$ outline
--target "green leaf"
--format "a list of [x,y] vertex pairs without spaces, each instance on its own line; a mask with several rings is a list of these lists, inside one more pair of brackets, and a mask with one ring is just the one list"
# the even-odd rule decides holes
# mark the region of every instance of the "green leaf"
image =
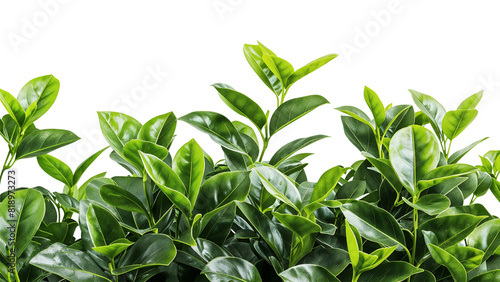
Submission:
[[200,189],[198,199],[193,210],[194,214],[200,213],[203,214],[212,211],[233,201],[244,201],[248,194],[250,189],[250,172],[246,171],[238,171],[234,172],[226,172],[218,174],[210,178],[203,183]]
[[118,239],[125,238],[125,235],[123,231],[115,217],[106,209],[98,205],[90,204],[88,208],[87,215],[87,224],[93,245],[97,247],[109,245],[114,241]]
[[348,182],[341,186],[338,190],[335,196],[336,201],[337,200],[344,199],[356,199],[363,195],[365,193],[367,186],[366,181],[360,180],[354,180],[349,182]]
[[230,281],[253,282],[261,282],[262,280],[259,273],[257,269],[254,265],[247,261],[240,258],[232,257],[218,257],[209,262],[203,269],[201,273],[207,276],[210,281],[230,282]]
[[146,234],[137,240],[121,259],[116,269],[111,272],[115,275],[120,275],[137,269],[156,266],[168,266],[174,259],[177,253],[177,250],[172,240],[166,234]]
[[468,272],[477,267],[482,263],[484,252],[478,249],[472,247],[456,245],[446,249],[446,251],[456,258],[464,267],[466,270]]
[[284,89],[288,88],[287,82],[289,77],[294,73],[294,69],[292,65],[287,61],[275,55],[268,54],[264,54],[263,53],[262,58],[264,62],[278,79],[280,80],[282,84]]
[[77,213],[79,213],[79,201],[73,197],[69,195],[61,193],[55,192],[54,191],[54,195],[58,202],[65,208],[70,211]]
[[78,166],[73,176],[73,181],[75,184],[78,183],[79,180],[88,167],[98,158],[101,153],[105,151],[108,147],[106,147],[98,151],[89,157]]
[[478,111],[474,109],[475,110],[462,110],[450,111],[445,114],[442,124],[443,132],[449,140],[453,140],[456,137],[477,117]]
[[233,121],[232,123],[240,134],[241,135],[245,134],[245,135],[249,136],[258,146],[259,142],[257,136],[255,133],[255,131],[250,126],[238,121]]
[[166,164],[163,161],[152,155],[146,154],[140,152],[147,173],[174,205],[184,213],[188,218],[191,214],[192,204],[186,196],[186,188],[175,172]]
[[298,69],[288,78],[287,85],[289,87],[293,84],[307,75],[313,72],[329,62],[338,56],[337,54],[328,54],[312,61],[302,67]]
[[369,88],[365,86],[364,91],[364,98],[374,117],[375,123],[379,128],[384,122],[385,118],[385,109],[380,99],[376,93],[372,90]]
[[217,83],[212,85],[218,92],[220,97],[223,101],[228,106],[237,113],[249,119],[257,128],[262,129],[267,121],[266,115],[259,105],[250,98],[243,94],[235,90],[231,87],[229,85]]
[[498,281],[500,278],[500,269],[496,269],[496,270],[489,271],[481,274],[469,280],[469,282],[483,282]]
[[123,148],[127,142],[138,137],[138,134],[141,128],[141,124],[136,120],[132,117],[125,114],[120,113],[116,112],[98,112],[98,116],[101,129],[104,137],[112,149],[116,152],[123,157]]
[[277,256],[280,258],[283,256],[284,250],[284,242],[281,234],[276,224],[268,218],[261,212],[253,206],[247,203],[243,202],[237,202],[237,205],[241,211],[264,240]]
[[93,282],[97,282],[106,281],[111,282],[111,276],[103,272],[99,266],[94,262],[90,255],[81,251],[68,247],[60,243],[56,243],[42,251],[30,260],[30,264],[49,272],[53,273],[70,281]]
[[[26,190],[15,191],[15,194],[11,194],[1,202],[0,207],[0,231],[0,252],[4,258],[8,258],[7,249],[12,248],[11,234],[15,236],[14,247],[15,245],[15,257],[19,258],[24,251],[28,246],[36,233],[44,217],[45,211],[45,202],[41,193],[32,189],[24,189]],[[8,228],[15,224],[15,229],[10,229]],[[12,205],[12,201],[14,201],[14,208]]]
[[463,282],[467,281],[467,273],[463,265],[453,256],[449,253],[443,249],[433,244],[429,243],[427,246],[434,260],[438,263],[446,267],[450,272],[455,282]]
[[363,152],[367,152],[374,156],[379,156],[376,137],[375,136],[372,127],[352,117],[342,116],[341,119],[343,124],[344,132],[346,136],[353,145],[359,150]]
[[486,222],[480,225],[469,235],[468,240],[469,246],[480,250],[484,251],[484,256],[481,262],[486,261],[490,256],[494,254],[496,250],[500,247],[500,219],[495,219]]
[[490,137],[486,137],[486,138],[481,139],[461,149],[455,152],[449,157],[448,162],[450,164],[454,164],[461,160],[460,159],[477,145],[485,140],[489,138]]
[[[264,62],[262,57],[264,53],[268,53],[271,51],[266,48],[262,48],[264,46],[260,44],[262,46],[245,44],[243,48],[244,53],[245,57],[252,68],[264,83],[277,95],[282,92],[282,85],[279,79],[278,79]],[[262,50],[264,49],[267,51],[265,52]]]
[[437,167],[439,160],[439,144],[434,135],[428,130],[421,126],[413,125],[400,130],[392,137],[389,148],[390,161],[401,182],[408,191],[414,196],[418,194],[417,182],[423,178],[425,174]]
[[388,246],[393,246],[398,245],[406,249],[403,232],[400,226],[392,215],[386,211],[380,208],[367,203],[363,201],[351,200],[340,207],[344,215],[351,225],[353,225],[359,232],[362,236],[369,240]]
[[313,192],[311,196],[310,203],[319,202],[324,200],[334,191],[337,184],[341,178],[343,174],[349,170],[348,168],[344,168],[340,166],[336,166],[323,173],[317,183],[315,184]]
[[371,119],[361,110],[353,106],[340,106],[342,107],[334,108],[337,110],[352,117],[353,118],[367,125],[368,126],[373,130],[375,129],[371,123]]
[[270,134],[271,136],[291,123],[310,112],[316,108],[322,105],[329,103],[327,99],[319,95],[310,95],[289,100],[280,105],[273,114],[270,120]]
[[60,82],[54,76],[50,75],[46,75],[41,77],[35,78],[28,82],[21,90],[17,98],[17,99],[24,109],[27,110],[31,104],[36,103],[36,111],[31,118],[31,122],[36,120],[46,113],[55,101],[60,87]]
[[25,118],[25,112],[19,101],[15,98],[9,93],[5,91],[0,89],[0,100],[3,105],[12,119],[16,122],[16,123],[20,128],[24,124]]
[[16,153],[16,160],[27,158],[34,157],[46,154],[54,150],[72,143],[80,139],[80,138],[70,131],[65,130],[53,129],[45,129],[43,130],[35,130],[30,133],[24,137],[19,146]]
[[111,184],[105,184],[107,185],[102,185],[99,191],[102,199],[107,203],[112,206],[128,211],[140,213],[148,216],[148,211],[140,199],[130,192],[124,189],[119,186]]
[[334,275],[340,274],[347,266],[350,262],[350,260],[348,252],[342,249],[337,248],[323,247],[319,246],[314,249],[311,253],[307,255],[301,260],[300,264],[311,264],[318,265],[324,267],[328,270]]
[[177,121],[176,117],[173,112],[171,112],[155,117],[146,122],[140,129],[137,138],[141,140],[152,142],[161,146],[168,148],[172,141],[176,127]]
[[313,233],[318,233],[322,230],[320,226],[314,222],[306,218],[301,216],[276,212],[272,212],[273,216],[286,227],[299,237],[302,239],[303,238]]
[[458,106],[457,110],[468,110],[475,109],[476,105],[477,106],[481,99],[483,95],[483,91],[482,90],[472,95],[467,98]]
[[443,181],[465,175],[473,173],[478,169],[470,165],[464,164],[452,164],[450,165],[446,165],[438,167],[426,173],[422,180],[418,181],[418,191],[422,191],[443,182]]
[[363,273],[360,277],[358,281],[363,282],[370,282],[387,281],[396,282],[403,281],[416,274],[421,273],[425,270],[420,269],[406,262],[402,261],[389,261],[381,264],[376,268]]
[[413,107],[409,105],[397,105],[387,110],[385,114],[386,115],[384,123],[380,126],[380,130],[384,133],[384,137],[389,137],[399,130],[410,125],[415,124],[415,115]]
[[135,139],[129,141],[124,145],[123,150],[123,156],[128,162],[132,164],[141,171],[143,170],[143,164],[141,159],[140,152],[152,155],[162,160],[166,158],[169,153],[165,147],[161,146],[149,141],[146,141]]
[[340,280],[338,279],[325,268],[321,266],[317,265],[307,264],[302,264],[289,268],[278,275],[286,282],[298,282],[309,281],[340,282]]
[[445,195],[437,194],[428,194],[418,199],[416,203],[413,203],[403,197],[404,202],[413,208],[424,212],[430,215],[437,215],[445,210],[449,207],[451,203],[449,199]]
[[202,149],[194,139],[191,139],[178,150],[172,162],[172,169],[180,178],[187,190],[188,199],[192,203],[196,202],[202,181],[205,168],[204,154]]
[[413,100],[417,106],[428,119],[432,126],[437,136],[442,140],[442,131],[441,131],[444,115],[445,117],[446,112],[445,108],[436,100],[432,97],[419,92],[413,90],[409,90],[411,93]]
[[302,209],[302,202],[300,194],[298,190],[292,182],[284,175],[273,167],[265,166],[261,166],[253,168],[252,172],[257,174],[263,186],[272,196],[288,205],[293,208],[299,213]]
[[134,243],[127,239],[123,238],[116,240],[109,245],[97,247],[93,247],[93,251],[94,250],[104,255],[112,260],[118,255]]
[[71,187],[74,185],[73,180],[73,174],[71,170],[65,163],[58,159],[52,156],[45,154],[47,155],[38,156],[37,161],[40,167],[48,174],[52,177]]
[[200,224],[201,233],[200,233],[199,237],[205,238],[217,244],[223,245],[225,241],[231,230],[236,213],[236,205],[234,201],[229,203],[214,210],[207,212],[203,217]]
[[205,112],[200,111],[198,112],[193,112],[178,119],[186,122],[203,132],[208,134],[211,138],[213,140],[220,145],[232,151],[240,153],[246,154],[245,145],[244,147],[243,141],[239,133],[231,122],[224,116],[214,112],[205,111]]
[[380,158],[376,158],[370,154],[362,151],[362,155],[367,158],[367,159],[380,173],[391,185],[394,190],[398,193],[401,193],[402,187],[403,187],[390,161],[391,160]]
[[297,139],[288,143],[282,147],[274,154],[268,163],[276,167],[295,153],[305,147],[315,142],[328,137],[329,136],[323,135],[316,135],[308,137]]

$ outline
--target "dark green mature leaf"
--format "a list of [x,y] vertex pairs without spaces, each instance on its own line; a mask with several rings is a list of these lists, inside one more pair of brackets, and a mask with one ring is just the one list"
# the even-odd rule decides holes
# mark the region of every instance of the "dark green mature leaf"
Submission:
[[101,269],[88,254],[78,250],[70,248],[60,243],[56,243],[42,251],[30,260],[30,264],[69,280],[69,281],[98,282],[106,281],[111,282],[111,276],[103,272]]
[[469,280],[469,282],[482,282],[499,281],[500,279],[500,269],[496,269],[496,270],[489,271],[476,276]]
[[155,117],[146,122],[139,130],[137,138],[141,140],[152,142],[161,146],[168,148],[172,141],[176,127],[177,121],[176,117],[173,112],[171,112]]
[[361,274],[358,281],[367,282],[372,282],[387,281],[396,282],[403,281],[416,274],[423,272],[424,270],[416,267],[406,262],[402,261],[390,261],[381,264],[374,269],[368,271]]
[[336,201],[337,200],[344,199],[356,199],[360,197],[365,193],[366,189],[367,186],[366,181],[360,180],[355,180],[348,182],[341,186],[338,190],[335,196]]
[[454,281],[459,282],[463,282],[467,281],[467,273],[463,265],[459,262],[457,258],[456,258],[445,250],[433,244],[429,243],[427,246],[434,260],[438,263],[446,267],[450,272],[453,277]]
[[58,159],[52,156],[45,154],[47,155],[42,155],[37,157],[37,161],[40,167],[48,174],[54,178],[71,187],[73,186],[73,174],[71,170],[65,163]]
[[199,236],[205,238],[214,242],[215,243],[222,245],[225,241],[231,230],[236,213],[236,205],[234,201],[227,204],[205,214],[201,221],[201,225],[200,229],[202,230]]
[[280,105],[273,114],[270,120],[270,135],[274,134],[296,120],[310,112],[316,108],[322,105],[329,103],[327,99],[319,95],[310,95],[289,100]]
[[34,157],[46,154],[54,150],[72,143],[80,139],[80,138],[70,131],[65,130],[53,129],[46,129],[42,130],[34,130],[24,137],[19,146],[16,153],[16,160],[27,158]]
[[442,137],[441,131],[443,119],[446,113],[445,108],[436,100],[430,96],[413,90],[409,90],[411,93],[413,100],[419,109],[426,115],[430,122],[437,136],[440,138]]
[[248,195],[250,188],[250,171],[237,171],[235,172],[227,172],[218,174],[205,181],[201,187],[199,192],[199,196],[194,207],[193,212],[195,214],[199,213],[204,214],[223,206],[233,201],[243,201]]
[[454,164],[461,160],[460,159],[477,145],[485,140],[489,138],[490,137],[486,137],[486,138],[481,139],[459,150],[454,153],[449,157],[448,162],[450,164]]
[[232,281],[251,282],[261,282],[262,280],[260,275],[258,271],[253,264],[247,261],[240,258],[232,257],[218,257],[209,262],[202,270],[202,274],[205,274],[209,280],[213,281],[228,282]]
[[445,134],[448,139],[452,140],[458,136],[476,117],[478,113],[478,111],[474,109],[472,110],[462,110],[450,111],[445,114],[442,124],[443,129],[443,133]]
[[262,129],[267,121],[266,115],[259,105],[250,98],[243,94],[235,90],[231,86],[224,84],[218,83],[212,85],[219,93],[220,98],[222,99],[224,103],[237,113],[249,119],[257,128]]
[[241,137],[244,134],[248,136],[258,145],[259,143],[259,141],[255,132],[253,128],[250,126],[244,123],[237,121],[232,121],[232,122],[235,127],[240,133]]
[[74,175],[73,176],[73,181],[75,185],[79,180],[88,167],[98,158],[101,153],[105,151],[108,147],[106,147],[98,151],[89,157],[80,164],[75,171]]
[[344,215],[351,225],[353,225],[359,232],[362,236],[369,240],[388,246],[393,246],[398,245],[406,249],[404,236],[401,227],[390,213],[380,208],[367,203],[363,201],[351,200],[340,207]]
[[468,238],[469,246],[484,251],[484,257],[482,258],[482,262],[486,261],[491,255],[493,255],[500,245],[500,219],[494,219],[486,222],[482,224],[471,233]]
[[337,54],[329,54],[324,56],[323,56],[310,62],[304,66],[298,69],[289,77],[287,83],[285,84],[289,87],[296,82],[307,75],[318,69],[330,61],[338,56]]
[[122,252],[124,251],[134,243],[130,241],[129,240],[124,238],[121,238],[114,241],[111,244],[104,246],[95,247],[92,249],[104,255],[112,260],[113,259]]
[[46,75],[41,77],[35,78],[28,82],[21,90],[17,98],[17,99],[24,109],[26,110],[34,103],[36,103],[36,112],[30,117],[31,122],[35,121],[48,111],[54,102],[57,96],[60,86],[60,82],[54,76],[50,75]]
[[133,139],[136,139],[141,128],[141,124],[137,120],[132,117],[125,114],[120,113],[116,112],[98,112],[98,116],[101,129],[104,137],[112,149],[122,156],[123,156],[123,148],[127,142]]
[[453,164],[451,165],[446,165],[438,167],[432,170],[425,174],[423,178],[418,182],[418,191],[422,191],[443,182],[444,181],[453,178],[470,174],[476,172],[478,169],[470,165],[464,164]]
[[477,106],[481,99],[483,95],[483,91],[482,90],[470,96],[463,101],[462,102],[458,107],[457,109],[460,110],[468,110],[473,109]]
[[391,185],[394,190],[399,193],[401,192],[403,186],[402,185],[396,173],[389,160],[381,158],[376,158],[370,154],[362,151],[362,155],[366,157],[367,159],[381,174]]
[[273,216],[280,222],[289,229],[300,238],[303,238],[312,233],[318,233],[322,230],[320,226],[314,222],[304,217],[296,215],[280,213],[278,212],[272,212]]
[[413,203],[403,197],[404,202],[413,208],[424,212],[430,215],[436,215],[442,212],[447,209],[450,205],[450,200],[445,195],[439,194],[428,194],[418,199],[416,203]]
[[364,98],[374,117],[375,123],[379,128],[383,123],[385,119],[385,109],[380,99],[376,93],[372,90],[369,88],[365,86],[364,91]]
[[9,93],[5,91],[0,89],[0,101],[3,105],[12,119],[19,127],[23,126],[25,119],[25,111],[22,106],[16,98],[15,98]]
[[177,250],[171,238],[164,234],[146,234],[138,239],[130,249],[126,253],[120,261],[116,269],[112,270],[112,274],[117,275],[123,274],[138,269],[148,267],[168,266],[174,259],[177,253]]
[[98,247],[103,246],[109,245],[114,241],[121,238],[125,238],[125,235],[123,231],[115,217],[107,210],[103,208],[98,205],[90,204],[88,208],[87,214],[87,224],[90,236],[94,246]]
[[324,267],[318,265],[306,264],[298,265],[287,269],[279,274],[283,281],[290,282],[317,281],[334,282],[340,282],[340,280],[338,279]]
[[268,49],[260,43],[256,45],[245,44],[243,49],[245,57],[252,68],[265,84],[277,95],[281,94],[282,89],[282,85],[279,79],[272,72],[269,68],[264,62],[262,58],[264,53],[269,53],[275,55]]
[[373,130],[375,129],[374,128],[368,115],[366,114],[361,110],[353,106],[340,106],[342,107],[337,107],[336,110],[338,110],[343,113],[348,115],[357,120],[365,124],[371,128]]
[[358,150],[362,151],[367,152],[374,156],[378,156],[379,154],[378,150],[377,143],[374,133],[371,127],[364,123],[352,117],[346,116],[342,116],[341,119],[343,124],[344,132],[346,136],[349,140]]
[[[7,196],[7,198],[1,202],[0,207],[0,231],[0,252],[4,258],[8,258],[7,249],[12,248],[11,233],[12,232],[15,236],[14,247],[15,245],[15,257],[19,258],[24,251],[28,246],[43,220],[45,212],[45,202],[41,193],[33,189],[27,189],[23,190],[17,191],[11,197]],[[15,226],[14,230],[8,228],[12,226],[13,223]],[[12,201],[14,201],[14,207],[12,207]]]
[[172,167],[173,171],[177,174],[183,183],[187,190],[188,199],[189,199],[191,203],[195,203],[197,199],[205,168],[204,154],[202,149],[194,139],[191,139],[178,150],[173,160]]
[[301,260],[300,264],[313,264],[322,266],[329,270],[333,275],[337,275],[343,271],[347,266],[350,262],[349,254],[345,250],[337,248],[324,247],[318,246],[320,247],[315,248],[311,253],[307,255]]
[[430,171],[437,167],[439,160],[439,144],[434,135],[428,130],[421,126],[413,125],[397,131],[391,140],[389,149],[390,159],[392,165],[401,182],[408,191],[414,196],[419,193],[417,183],[420,180]]
[[381,132],[387,132],[384,137],[390,137],[396,132],[401,129],[410,125],[415,124],[415,113],[413,107],[409,105],[397,105],[387,110],[385,114],[386,115],[384,123],[380,126]]
[[140,199],[130,192],[126,190],[119,186],[111,184],[107,184],[100,187],[100,195],[103,200],[110,205],[127,211],[136,212],[143,214],[147,216],[149,212]]
[[62,206],[68,210],[73,211],[71,212],[79,213],[79,201],[73,197],[69,195],[61,193],[55,192],[54,191],[54,195],[57,200]]
[[211,241],[200,238],[199,237],[196,241],[196,245],[191,247],[191,248],[204,262],[204,264],[209,262],[218,257],[231,257],[231,252],[230,254],[227,250]]
[[269,162],[272,166],[277,166],[298,151],[303,148],[315,142],[327,137],[329,136],[323,135],[316,135],[308,137],[297,139],[288,143],[282,147],[274,154]]
[[193,112],[178,119],[185,122],[186,122],[203,132],[208,134],[215,142],[228,149],[236,152],[246,154],[245,147],[239,133],[231,122],[224,116],[214,112],[202,111],[197,112]]
[[126,143],[123,148],[123,156],[128,162],[132,164],[138,169],[142,172],[143,165],[140,154],[140,152],[153,155],[158,158],[162,160],[166,158],[169,153],[165,147],[161,146],[149,141],[145,141],[136,139],[133,139]]

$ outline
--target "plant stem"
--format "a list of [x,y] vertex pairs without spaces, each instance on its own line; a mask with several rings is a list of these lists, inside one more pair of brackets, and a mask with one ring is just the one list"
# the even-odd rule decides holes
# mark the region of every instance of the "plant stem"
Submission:
[[9,151],[4,162],[3,167],[2,165],[2,170],[0,174],[0,183],[1,183],[3,176],[4,173],[7,168],[7,164],[10,156],[11,155],[10,151]]
[[[413,233],[414,231],[413,242],[412,255],[410,259],[410,263],[413,264],[415,263],[416,246],[417,242],[418,221],[418,211],[417,209],[413,209]],[[413,201],[414,205],[416,203],[418,199],[418,195],[413,197]]]
[[260,156],[258,160],[260,162],[262,161],[264,154],[268,146],[269,141],[270,140],[266,138],[264,141],[263,148]]
[[150,227],[151,227],[155,225],[155,221],[151,211],[151,207],[149,199],[149,195],[147,189],[147,175],[145,171],[143,171],[143,187],[146,200],[147,207],[148,213],[148,220]]

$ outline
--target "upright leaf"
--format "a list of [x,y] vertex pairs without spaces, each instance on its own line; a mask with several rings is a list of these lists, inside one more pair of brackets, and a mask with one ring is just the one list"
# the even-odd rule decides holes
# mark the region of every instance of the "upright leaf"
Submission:
[[97,205],[90,204],[88,208],[87,215],[87,224],[90,236],[94,246],[98,247],[105,246],[110,244],[114,241],[118,239],[125,238],[125,235],[117,220],[115,218],[108,210]]
[[302,78],[318,69],[332,60],[338,56],[337,54],[328,54],[312,61],[302,67],[298,69],[288,78],[287,85],[289,87],[296,82]]
[[240,258],[232,257],[218,257],[209,262],[202,270],[202,274],[205,274],[210,281],[222,281],[257,282],[261,282],[262,280],[259,273],[257,269],[254,265],[247,261]]
[[45,154],[47,155],[38,156],[37,159],[39,166],[48,174],[54,178],[71,187],[74,185],[73,179],[73,174],[71,170],[65,163],[58,159],[52,156]]
[[161,146],[149,141],[145,141],[136,139],[133,139],[126,143],[123,149],[123,156],[127,161],[135,166],[139,171],[143,171],[143,164],[141,159],[140,152],[153,155],[158,158],[162,160],[166,158],[169,153],[165,147]]
[[176,127],[177,120],[173,112],[170,112],[165,114],[155,117],[146,122],[140,129],[137,138],[141,140],[152,142],[161,146],[168,148],[172,141]]
[[76,184],[86,170],[97,158],[101,153],[105,151],[108,147],[106,147],[98,151],[89,157],[80,164],[75,171],[73,178],[74,183]]
[[290,77],[294,72],[293,66],[290,63],[283,59],[275,55],[267,54],[263,54],[262,59],[264,62],[275,76],[281,81],[282,85],[282,89],[286,89],[288,87],[287,83],[288,77]]
[[98,112],[98,116],[101,129],[104,137],[114,151],[123,156],[123,148],[127,142],[133,139],[136,139],[141,128],[141,124],[136,120],[130,116],[121,113],[115,112]]
[[429,250],[434,260],[438,263],[446,267],[450,272],[455,282],[467,282],[467,273],[463,265],[452,255],[443,249],[437,246],[432,244],[428,244]]
[[450,111],[445,114],[442,124],[443,132],[448,139],[452,140],[458,136],[476,117],[478,113],[478,111],[474,109],[472,110],[462,110]]
[[348,116],[342,116],[341,118],[344,130],[345,135],[349,140],[358,150],[366,152],[374,156],[378,156],[379,154],[377,145],[377,141],[372,128],[368,125],[352,117]]
[[430,122],[436,134],[439,138],[443,137],[441,131],[443,119],[446,113],[445,108],[436,100],[430,96],[413,90],[410,90],[413,100],[417,106],[422,112],[422,113],[426,115]]
[[335,166],[322,174],[322,175],[318,181],[315,185],[311,196],[310,203],[319,202],[325,200],[334,190],[337,184],[341,178],[344,173],[348,170],[348,168],[344,168],[340,166]]
[[17,99],[24,109],[27,110],[32,103],[36,103],[36,110],[31,119],[32,122],[36,120],[46,113],[55,101],[59,90],[60,84],[59,80],[52,75],[48,75],[36,78],[35,78],[28,82],[21,90],[17,98]]
[[243,48],[244,54],[247,61],[255,72],[266,85],[277,95],[282,92],[282,85],[279,79],[278,79],[264,62],[262,58],[264,52],[259,45],[255,45],[245,44]]
[[484,251],[484,255],[482,259],[482,262],[486,261],[490,256],[494,254],[496,250],[500,247],[500,219],[495,219],[486,222],[482,224],[478,227],[469,235],[468,240],[469,246],[480,250]]
[[15,122],[20,127],[24,124],[25,118],[25,111],[22,106],[16,98],[15,98],[9,93],[5,91],[0,89],[0,100],[4,107]]
[[477,106],[481,99],[483,95],[483,91],[482,90],[470,96],[463,101],[461,103],[458,107],[457,110],[468,110],[475,109],[476,105]]
[[380,99],[376,93],[372,90],[369,88],[365,86],[364,91],[364,98],[374,117],[375,122],[378,127],[380,127],[383,123],[385,119],[385,109]]
[[188,199],[189,199],[191,203],[195,203],[199,192],[201,183],[202,183],[205,166],[204,154],[202,149],[194,139],[191,139],[178,150],[173,160],[172,167],[173,171],[177,174],[183,183],[187,190]]

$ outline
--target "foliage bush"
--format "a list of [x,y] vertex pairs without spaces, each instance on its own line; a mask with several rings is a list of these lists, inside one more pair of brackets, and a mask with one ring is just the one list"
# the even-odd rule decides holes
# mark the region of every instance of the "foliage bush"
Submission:
[[[478,115],[476,108],[482,96],[481,91],[464,100],[456,110],[448,111],[431,96],[410,90],[415,105],[384,105],[374,91],[365,87],[364,97],[371,116],[353,106],[338,106],[345,134],[350,142],[361,151],[362,159],[349,166],[336,166],[325,171],[317,182],[309,181],[305,172],[307,153],[298,153],[305,147],[328,136],[317,135],[291,140],[271,155],[265,153],[272,138],[281,130],[318,107],[330,102],[318,94],[287,99],[286,95],[293,84],[335,58],[335,54],[326,55],[298,69],[263,45],[244,45],[244,56],[257,75],[276,97],[276,108],[266,112],[255,101],[228,85],[219,83],[213,85],[223,102],[244,118],[245,122],[233,121],[216,112],[197,111],[178,118],[171,112],[153,118],[143,124],[132,117],[118,112],[97,112],[101,130],[111,149],[110,158],[126,169],[129,175],[106,178],[104,172],[81,181],[85,171],[107,148],[97,151],[74,170],[48,153],[79,139],[68,130],[38,129],[33,125],[55,102],[60,82],[52,76],[37,77],[26,84],[16,98],[0,89],[0,99],[8,112],[0,121],[0,133],[9,146],[2,173],[9,170],[17,159],[36,157],[40,168],[63,185],[59,192],[52,192],[42,187],[10,189],[0,195],[0,281],[379,281],[500,281],[500,220],[474,201],[490,190],[500,202],[500,151],[490,151],[480,158],[481,165],[460,164],[461,158],[486,138],[452,153],[451,144]],[[178,119],[209,135],[222,149],[225,158],[215,162],[193,138],[176,152],[171,151]]]

